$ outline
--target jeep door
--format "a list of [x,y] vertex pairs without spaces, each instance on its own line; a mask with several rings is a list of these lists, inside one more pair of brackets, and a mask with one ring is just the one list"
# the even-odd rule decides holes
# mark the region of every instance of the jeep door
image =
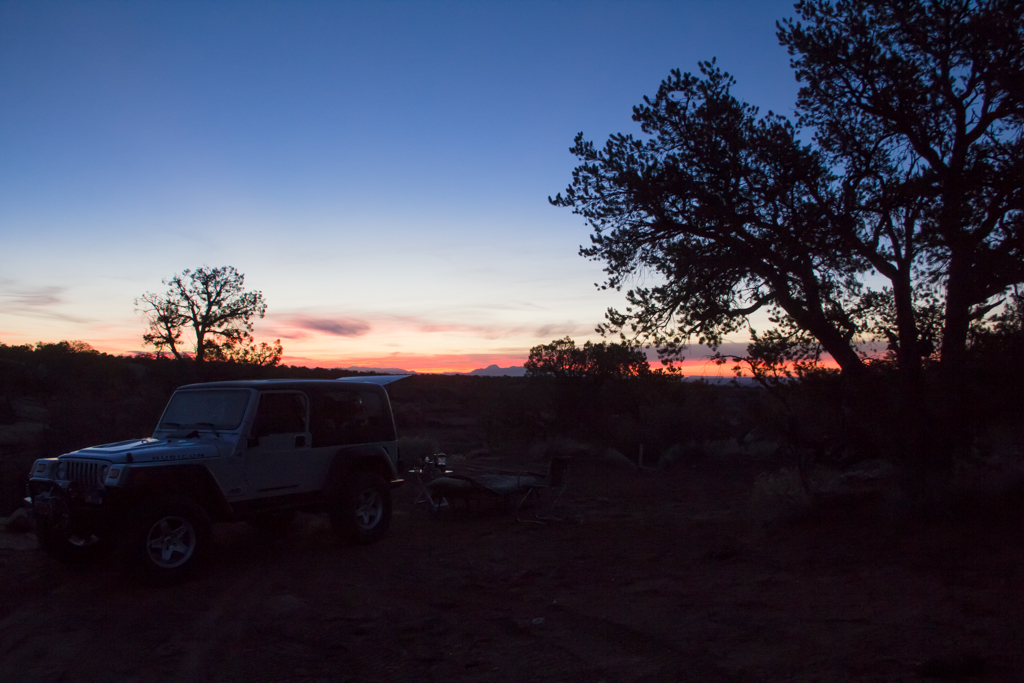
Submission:
[[299,493],[310,490],[313,483],[312,463],[310,459],[311,436],[308,429],[309,400],[303,391],[261,391],[247,450],[247,468],[253,492],[258,496],[269,496]]

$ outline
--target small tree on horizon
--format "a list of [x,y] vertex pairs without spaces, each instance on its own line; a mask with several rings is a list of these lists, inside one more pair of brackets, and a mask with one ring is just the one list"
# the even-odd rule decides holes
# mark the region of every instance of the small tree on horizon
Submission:
[[279,338],[272,343],[251,341],[240,345],[218,347],[210,356],[208,360],[214,360],[270,367],[278,366],[283,354],[283,348]]
[[527,376],[551,376],[557,378],[590,378],[600,380],[647,376],[653,374],[646,356],[641,347],[624,342],[587,342],[579,348],[569,336],[544,345],[539,345],[531,348],[529,358],[524,365]]

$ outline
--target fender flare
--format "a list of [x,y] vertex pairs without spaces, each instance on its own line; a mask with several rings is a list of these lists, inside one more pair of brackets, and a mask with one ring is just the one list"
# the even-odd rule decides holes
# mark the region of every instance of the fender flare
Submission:
[[127,485],[123,492],[124,498],[133,507],[138,504],[162,495],[176,495],[188,497],[203,508],[212,521],[222,521],[232,518],[232,508],[213,476],[206,467],[200,464],[183,464],[181,465],[131,468]]

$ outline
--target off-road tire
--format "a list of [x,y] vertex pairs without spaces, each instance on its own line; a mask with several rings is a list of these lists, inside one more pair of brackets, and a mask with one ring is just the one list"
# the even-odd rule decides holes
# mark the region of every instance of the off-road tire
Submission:
[[211,522],[202,507],[186,497],[166,497],[142,504],[131,514],[124,537],[122,551],[126,569],[135,578],[147,584],[166,585],[183,582],[193,577],[208,560],[212,544]]
[[331,524],[338,537],[344,542],[355,545],[364,545],[378,541],[386,535],[390,526],[392,511],[391,489],[388,482],[381,475],[368,471],[354,472],[349,480],[341,486],[337,499],[330,512]]
[[92,563],[108,555],[114,546],[114,539],[112,533],[107,533],[96,535],[90,534],[89,538],[81,538],[77,536],[69,536],[64,530],[47,519],[37,518],[35,522],[35,529],[39,546],[47,555],[70,567],[81,567]]

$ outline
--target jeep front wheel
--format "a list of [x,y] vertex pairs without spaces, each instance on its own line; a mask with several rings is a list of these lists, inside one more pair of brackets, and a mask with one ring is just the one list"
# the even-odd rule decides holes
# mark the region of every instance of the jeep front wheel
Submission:
[[148,583],[167,584],[180,582],[191,578],[207,560],[212,540],[210,521],[203,509],[188,498],[165,498],[143,505],[134,512],[125,539],[125,557],[129,570]]
[[389,529],[392,511],[391,491],[387,481],[376,473],[363,471],[356,473],[350,481],[343,487],[330,515],[332,526],[336,534],[343,540],[350,543],[360,545],[372,543],[382,538]]

